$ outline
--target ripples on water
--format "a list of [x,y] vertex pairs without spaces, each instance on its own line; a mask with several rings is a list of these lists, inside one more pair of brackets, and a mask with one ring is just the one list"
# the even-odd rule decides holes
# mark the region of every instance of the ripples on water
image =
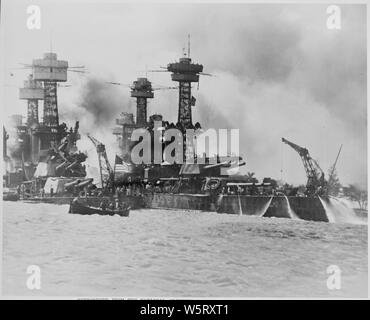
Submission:
[[[129,218],[114,216],[84,216],[68,214],[68,205],[11,203],[6,201],[3,206],[3,295],[106,296],[222,297],[367,297],[367,225],[336,224],[221,214],[191,211],[155,210],[143,210],[131,211]],[[337,291],[328,290],[326,286],[326,268],[332,264],[340,266],[342,273],[342,289]],[[26,285],[26,269],[28,265],[38,265],[41,269],[41,290],[27,290]]]

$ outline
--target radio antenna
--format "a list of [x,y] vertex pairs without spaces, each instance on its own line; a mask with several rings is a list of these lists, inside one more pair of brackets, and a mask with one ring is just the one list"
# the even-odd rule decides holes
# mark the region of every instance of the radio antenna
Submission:
[[190,58],[190,34],[188,34],[188,58]]

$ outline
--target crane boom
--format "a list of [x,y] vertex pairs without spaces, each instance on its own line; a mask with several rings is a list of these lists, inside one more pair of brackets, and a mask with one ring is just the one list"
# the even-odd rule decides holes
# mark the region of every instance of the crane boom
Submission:
[[341,143],[341,145],[338,152],[334,163],[331,169],[328,179],[328,192],[329,194],[333,192],[333,190],[335,187],[336,180],[335,176],[335,172],[338,159],[340,155],[342,148],[343,145]]
[[307,178],[306,191],[307,195],[313,195],[317,193],[319,189],[322,190],[324,189],[326,183],[324,177],[324,173],[317,162],[310,156],[308,149],[307,149],[287,140],[283,137],[281,141],[287,144],[297,152],[300,156],[303,163]]
[[342,143],[340,147],[334,163],[330,174],[330,178],[332,176],[335,170],[337,162],[341,152],[343,144],[342,146]]
[[[100,174],[101,184],[103,189],[108,187],[110,183],[113,185],[114,179],[114,172],[110,164],[107,156],[106,151],[105,145],[98,140],[92,136],[88,134],[87,136],[92,142],[96,148],[98,154],[98,158]],[[104,185],[103,172],[103,159],[105,163],[105,169],[108,173],[109,178],[108,182]]]

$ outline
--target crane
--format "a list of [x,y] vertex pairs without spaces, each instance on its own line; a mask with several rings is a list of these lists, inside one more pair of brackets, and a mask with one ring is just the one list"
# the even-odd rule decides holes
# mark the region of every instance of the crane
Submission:
[[[110,187],[113,189],[114,185],[114,172],[110,164],[107,156],[106,151],[105,145],[95,138],[88,134],[87,135],[87,136],[92,142],[96,148],[97,154],[98,154],[98,158],[100,174],[102,189],[106,189]],[[108,179],[106,182],[103,178],[103,170],[104,168],[107,173],[108,171]]]
[[341,145],[338,152],[334,163],[331,169],[328,179],[328,192],[329,194],[332,193],[334,187],[335,181],[334,175],[335,173],[336,165],[342,149],[343,145]]
[[282,137],[282,141],[288,145],[292,148],[299,154],[301,158],[306,172],[307,179],[306,190],[306,195],[312,196],[315,195],[321,195],[327,191],[327,183],[325,179],[325,175],[323,171],[320,167],[318,163],[310,155],[308,149],[300,146],[289,141]]

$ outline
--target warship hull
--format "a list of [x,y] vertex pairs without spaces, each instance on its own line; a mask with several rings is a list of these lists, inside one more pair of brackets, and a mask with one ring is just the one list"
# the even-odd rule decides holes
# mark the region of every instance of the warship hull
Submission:
[[[50,204],[63,205],[70,204],[73,199],[77,197],[73,196],[56,196],[50,197],[33,197],[21,199],[21,201],[28,203],[46,203]],[[143,198],[135,196],[128,196],[125,195],[119,198],[121,201],[126,203],[133,209],[139,209],[145,207]],[[99,206],[103,200],[110,200],[116,197],[111,196],[106,196],[100,197],[89,196],[87,197],[80,197],[81,201],[85,201],[94,206]]]
[[[249,216],[283,218],[313,221],[328,222],[333,222],[330,218],[327,211],[327,205],[330,199],[316,197],[282,196],[268,196],[262,195],[258,196],[244,195],[226,195],[212,196],[204,194],[186,194],[158,193],[145,193],[142,195],[130,195],[95,197],[91,196],[87,197],[81,197],[80,200],[89,204],[89,205],[98,207],[103,200],[110,201],[117,198],[122,202],[128,205],[133,210],[145,208],[154,209],[183,210],[214,212],[220,214],[249,215]],[[70,204],[75,197],[66,196],[64,197],[38,197],[23,199],[20,200],[29,203],[45,203],[61,205]],[[367,219],[367,211],[362,212],[353,211],[356,217]]]
[[143,195],[145,207],[155,209],[174,209],[191,210],[212,211],[211,200],[210,196],[201,194],[182,194],[160,193],[155,193],[151,194],[147,194]]
[[260,216],[266,217],[289,218],[294,218],[306,220],[329,222],[325,209],[318,197],[299,197],[269,196],[227,195],[221,195],[215,198],[208,195],[196,194],[175,194],[156,193],[144,195],[144,203],[146,208],[160,209],[198,210],[205,211],[216,211],[217,213]]
[[239,214],[254,215],[266,217],[288,218],[297,219],[329,222],[325,209],[318,197],[304,197],[264,196],[246,196],[229,195],[225,196],[221,196],[218,201],[217,213]]

